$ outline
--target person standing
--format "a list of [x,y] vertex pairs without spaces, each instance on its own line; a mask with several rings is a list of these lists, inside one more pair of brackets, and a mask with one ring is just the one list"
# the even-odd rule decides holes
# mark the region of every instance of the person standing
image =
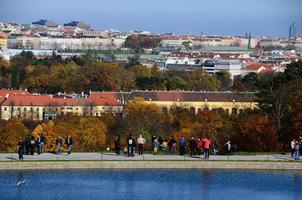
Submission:
[[29,135],[28,134],[24,141],[25,147],[25,151],[26,155],[29,155],[30,153],[30,142],[31,140]]
[[23,160],[24,146],[24,142],[21,140],[20,140],[17,146],[18,147],[17,150],[18,150],[19,160]]
[[127,144],[128,150],[127,148],[128,156],[128,157],[133,156],[134,156],[134,153],[135,141],[132,136],[131,133],[127,140]]
[[30,155],[34,155],[34,154],[36,143],[34,136],[32,136],[30,140]]
[[60,136],[56,139],[55,145],[56,143],[57,150],[57,154],[61,154],[62,140]]
[[173,136],[172,137],[171,135],[170,140],[168,145],[170,150],[173,155],[177,154],[176,153],[176,144],[177,144]]
[[202,139],[201,141],[200,137],[198,137],[196,147],[197,145],[197,152],[198,156],[201,156],[202,148]]
[[115,145],[115,151],[118,156],[120,153],[120,147],[121,149],[120,142],[120,136],[118,135],[117,134],[114,141]]
[[294,153],[294,159],[295,161],[299,160],[299,155],[300,145],[298,141],[295,142]]
[[154,140],[157,138],[155,134],[153,134],[151,138],[151,145],[153,149],[154,147]]
[[146,143],[145,137],[144,139],[142,135],[141,134],[137,140],[139,151],[139,155],[143,155],[144,148],[144,144]]
[[196,141],[194,137],[192,136],[189,144],[190,148],[190,154],[191,156],[195,155],[196,149]]
[[227,155],[230,155],[231,151],[231,142],[229,141],[225,144],[225,148]]
[[180,155],[184,155],[185,151],[185,147],[186,143],[184,137],[182,136],[179,141],[179,153]]
[[46,139],[43,133],[41,133],[40,140],[40,152],[41,154],[44,153],[45,149]]
[[39,134],[38,135],[36,141],[37,151],[39,155],[41,152],[41,147],[40,149],[41,142],[41,138]]
[[294,150],[296,142],[294,138],[291,142],[291,156],[292,158],[294,154]]
[[206,137],[201,141],[203,142],[204,152],[204,159],[209,159],[209,154],[211,143],[211,141]]
[[72,154],[71,153],[73,142],[73,140],[71,136],[69,134],[68,136],[65,140],[65,144],[67,145],[67,150],[68,154]]

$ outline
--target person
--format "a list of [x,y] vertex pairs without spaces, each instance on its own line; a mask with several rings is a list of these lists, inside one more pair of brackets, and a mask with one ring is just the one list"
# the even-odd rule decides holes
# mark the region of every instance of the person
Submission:
[[302,136],[299,137],[300,146],[299,155],[301,155],[302,153]]
[[212,144],[212,151],[213,155],[216,155],[218,151],[218,145],[216,141]]
[[118,135],[117,134],[114,141],[115,145],[115,152],[118,156],[120,153],[120,147],[121,149],[120,140],[120,136]]
[[291,156],[292,158],[294,154],[294,150],[296,142],[294,138],[291,142]]
[[184,137],[182,136],[179,141],[179,153],[180,155],[184,155],[185,151],[185,147],[186,143]]
[[170,150],[173,155],[177,154],[176,153],[176,142],[173,136],[172,137],[171,135],[170,140],[168,144]]
[[160,146],[160,145],[157,138],[154,140],[154,142],[153,147],[154,145],[153,153],[155,154],[158,150]]
[[294,159],[295,161],[299,160],[299,155],[300,145],[298,141],[295,142],[294,153]]
[[24,142],[21,140],[20,140],[17,146],[18,147],[17,151],[18,149],[19,160],[23,160],[24,146]]
[[57,154],[61,154],[62,140],[60,136],[56,139],[55,145],[56,143],[57,150]]
[[30,155],[34,155],[35,148],[36,142],[34,136],[32,136],[30,140]]
[[203,142],[204,152],[204,159],[209,159],[209,154],[211,143],[211,141],[206,137],[201,141]]
[[46,139],[43,133],[41,133],[40,140],[40,153],[43,154],[45,150]]
[[127,140],[127,144],[128,150],[127,148],[128,156],[128,157],[133,156],[134,156],[134,153],[135,141],[132,136],[131,133]]
[[191,156],[195,155],[196,149],[196,141],[194,137],[192,136],[189,144],[190,148],[190,154]]
[[202,150],[202,139],[201,141],[200,137],[198,137],[196,146],[197,148],[197,152],[198,156],[201,156]]
[[163,151],[167,151],[168,149],[168,143],[167,139],[164,139],[162,145],[162,149]]
[[151,138],[151,145],[154,149],[154,140],[157,138],[155,134],[153,134]]
[[159,148],[162,150],[163,139],[160,135],[158,138],[159,146]]
[[40,153],[41,148],[40,147],[41,143],[41,139],[39,133],[36,140],[37,151],[39,155]]
[[67,145],[67,150],[68,154],[72,154],[71,153],[73,142],[73,140],[71,136],[69,134],[68,136],[65,140],[65,144]]
[[143,155],[144,148],[144,144],[146,143],[145,137],[144,139],[142,135],[141,134],[137,140],[139,151],[139,155]]
[[24,141],[25,147],[25,151],[26,155],[29,155],[30,153],[30,144],[31,138],[30,140],[30,135],[27,135],[27,136]]
[[231,152],[231,143],[229,140],[226,144],[225,142],[225,149],[228,156]]

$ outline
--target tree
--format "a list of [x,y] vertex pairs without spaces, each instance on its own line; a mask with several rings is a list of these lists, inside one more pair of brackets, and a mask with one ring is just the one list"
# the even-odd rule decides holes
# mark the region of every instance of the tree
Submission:
[[220,83],[220,81],[215,78],[215,77],[208,74],[205,70],[201,69],[196,69],[189,72],[188,71],[187,82],[187,89],[192,90],[200,91],[201,90],[212,91],[219,90],[221,86]]

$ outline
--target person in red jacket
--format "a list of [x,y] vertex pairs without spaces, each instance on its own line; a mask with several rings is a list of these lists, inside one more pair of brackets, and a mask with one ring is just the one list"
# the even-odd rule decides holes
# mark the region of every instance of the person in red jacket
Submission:
[[209,159],[209,154],[210,150],[211,142],[206,136],[202,141],[203,142],[204,154],[204,159]]

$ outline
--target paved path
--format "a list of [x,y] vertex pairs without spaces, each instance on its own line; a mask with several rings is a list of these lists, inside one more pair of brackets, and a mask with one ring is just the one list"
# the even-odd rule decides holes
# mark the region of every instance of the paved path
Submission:
[[[129,157],[122,155],[116,155],[113,153],[73,153],[69,155],[65,153],[60,154],[60,155],[48,153],[45,153],[40,155],[36,154],[34,156],[28,155],[24,155],[24,160],[83,160],[201,160],[203,159],[202,155],[200,158],[199,156],[191,157],[187,155],[186,156],[172,155],[160,155],[146,154],[142,156],[135,155],[135,157]],[[268,155],[259,155],[245,156],[237,155],[227,156],[217,155],[215,156],[211,155],[209,160],[222,160],[245,161],[289,161],[293,160],[289,154],[284,155],[278,154],[272,154]],[[18,155],[15,153],[0,153],[0,161],[13,161],[18,159]]]

